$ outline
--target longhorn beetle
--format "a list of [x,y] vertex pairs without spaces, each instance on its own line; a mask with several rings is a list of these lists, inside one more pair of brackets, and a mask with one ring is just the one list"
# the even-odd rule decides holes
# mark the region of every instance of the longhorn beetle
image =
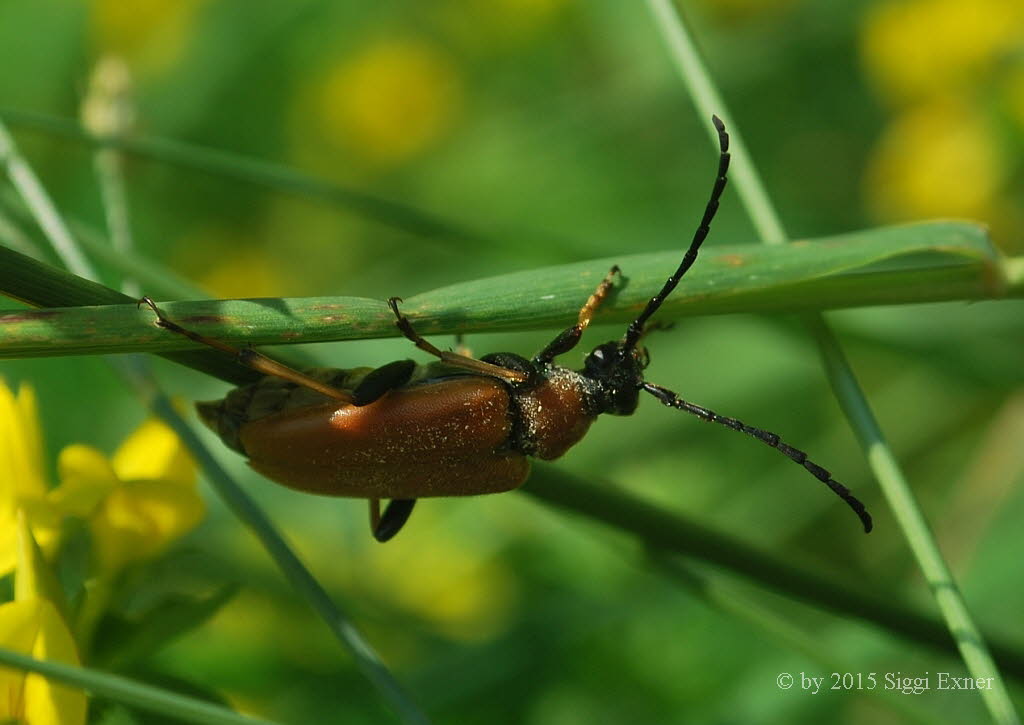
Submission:
[[[149,297],[140,300],[155,312],[157,326],[228,353],[265,376],[257,382],[231,391],[223,400],[196,404],[201,418],[230,447],[248,457],[251,467],[275,482],[310,493],[369,499],[372,535],[381,542],[391,539],[408,520],[417,498],[495,493],[519,487],[528,477],[530,456],[555,460],[579,441],[599,414],[631,415],[645,391],[663,404],[751,436],[788,456],[835,492],[856,512],[868,533],[873,523],[863,504],[823,468],[773,434],[689,402],[669,390],[642,378],[649,358],[639,344],[650,319],[690,269],[707,234],[727,181],[729,137],[720,118],[712,118],[721,145],[717,176],[702,219],[680,265],[618,340],[599,345],[586,357],[582,371],[555,364],[555,358],[574,349],[596,311],[609,295],[620,269],[613,267],[579,311],[577,320],[530,360],[512,353],[495,353],[479,358],[439,349],[421,337],[399,309],[400,297],[388,300],[401,334],[438,360],[423,367],[404,359],[377,368],[293,370],[253,350],[236,348],[186,329],[166,317]],[[379,500],[390,499],[382,516]]]

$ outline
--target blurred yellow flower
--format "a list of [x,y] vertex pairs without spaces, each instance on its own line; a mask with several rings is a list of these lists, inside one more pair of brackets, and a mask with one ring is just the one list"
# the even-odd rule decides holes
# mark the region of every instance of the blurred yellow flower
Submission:
[[284,289],[291,293],[301,282],[291,279],[281,263],[269,252],[251,244],[241,243],[227,255],[211,258],[200,277],[199,283],[214,296],[224,298],[247,298],[279,295]]
[[494,555],[483,551],[476,551],[450,539],[433,536],[425,547],[422,543],[407,547],[371,547],[365,550],[366,561],[360,575],[363,585],[373,590],[377,596],[394,602],[407,611],[415,613],[451,638],[469,641],[489,639],[503,630],[515,605],[517,588],[514,580]]
[[16,397],[0,378],[0,577],[14,569],[16,558],[16,517],[19,509],[26,510],[31,519],[36,537],[47,550],[56,542],[57,520],[46,501],[48,487],[45,479],[41,433],[39,424],[36,398],[33,388],[27,384],[20,384]]
[[121,446],[110,461],[98,450],[78,443],[65,448],[58,458],[59,487],[48,491],[44,475],[41,437],[35,395],[31,386],[22,384],[16,397],[0,379],[0,576],[12,570],[17,557],[16,520],[19,511],[24,511],[37,541],[49,552],[55,548],[62,519],[71,516],[89,520],[98,564],[103,571],[112,572],[127,564],[157,555],[171,542],[188,532],[201,520],[206,508],[196,489],[196,469],[173,432],[163,424],[152,420],[143,424]]
[[422,41],[401,39],[390,39],[378,42],[334,66],[321,81],[317,95],[322,133],[328,142],[377,166],[389,166],[403,162],[427,149],[452,127],[461,103],[461,80],[454,64],[440,48]]
[[114,54],[124,57],[139,74],[158,73],[167,69],[183,54],[193,21],[206,0],[134,0],[127,2],[120,0],[93,0],[91,7],[92,34],[98,54]]
[[[14,530],[19,541],[15,601],[0,605],[0,646],[40,659],[78,665],[79,661],[76,645],[55,603],[48,599],[44,581],[53,579],[35,544],[23,514]],[[0,667],[0,721],[12,721],[29,725],[80,725],[86,721],[86,698],[83,691],[53,683],[40,675]]]
[[205,512],[204,502],[197,492],[195,468],[176,435],[162,423],[151,419],[145,423],[124,442],[109,461],[101,452],[88,446],[78,444],[69,446],[61,452],[57,463],[62,484],[51,492],[50,501],[61,513],[85,519],[89,522],[97,564],[102,572],[112,573],[129,564],[155,556],[198,524]]
[[991,202],[1004,180],[1005,172],[999,150],[984,117],[972,106],[954,99],[944,99],[917,107],[900,115],[889,125],[876,148],[865,177],[865,191],[869,207],[881,219],[904,220],[929,217],[962,217],[987,219]]
[[995,63],[1018,48],[1024,39],[1024,3],[1019,0],[907,0],[879,3],[867,14],[861,39],[861,50],[864,63],[886,97],[896,102],[916,99],[936,93],[945,93],[954,88],[969,88],[983,75],[990,73]]
[[879,3],[866,14],[861,39],[862,61],[884,97],[897,110],[875,147],[864,178],[866,203],[874,215],[884,221],[937,217],[969,217],[988,222],[996,239],[1013,240],[1020,237],[1022,214],[1008,188],[1014,178],[1013,156],[1006,153],[995,114],[1004,108],[1017,119],[1013,79],[1022,77],[1018,50],[1024,42],[1024,0],[977,0],[968,4],[957,0],[890,0]]

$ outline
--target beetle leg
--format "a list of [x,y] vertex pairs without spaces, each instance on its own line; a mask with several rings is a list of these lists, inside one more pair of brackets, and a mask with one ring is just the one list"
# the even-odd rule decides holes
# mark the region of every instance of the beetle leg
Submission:
[[409,381],[416,367],[415,363],[411,360],[399,360],[377,368],[366,375],[356,387],[352,394],[354,406],[365,406],[377,400],[390,390],[400,387]]
[[276,361],[251,348],[237,348],[221,341],[198,334],[179,325],[166,317],[151,298],[143,297],[138,304],[145,304],[156,314],[158,327],[182,335],[195,342],[212,347],[233,356],[242,364],[268,376],[277,377],[311,389],[347,403],[352,403],[352,396],[345,391],[332,387],[305,374]]
[[420,349],[435,356],[448,365],[465,369],[485,376],[498,378],[514,383],[525,383],[529,378],[528,374],[488,363],[463,355],[449,351],[442,351],[427,341],[415,331],[410,322],[399,310],[398,305],[402,300],[397,297],[392,297],[387,302],[396,316],[396,325],[402,332],[405,337],[411,341]]
[[380,512],[380,500],[375,498],[369,500],[371,530],[375,539],[382,543],[388,541],[398,533],[407,521],[416,502],[416,499],[394,499],[389,502],[382,516]]
[[584,331],[589,325],[594,313],[606,299],[611,291],[614,278],[620,271],[619,267],[615,264],[579,311],[577,323],[562,332],[538,354],[534,358],[533,362],[540,364],[550,363],[557,356],[573,349],[579,341]]

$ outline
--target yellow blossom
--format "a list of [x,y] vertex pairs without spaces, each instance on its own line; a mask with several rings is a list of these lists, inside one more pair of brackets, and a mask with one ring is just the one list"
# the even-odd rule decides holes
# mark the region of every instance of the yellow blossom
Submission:
[[127,2],[120,0],[93,0],[91,16],[94,43],[100,54],[111,53],[123,56],[139,73],[158,73],[167,69],[183,54],[195,18],[204,4],[204,0],[134,0]]
[[434,144],[452,125],[460,104],[461,86],[456,67],[440,48],[422,41],[393,39],[377,42],[333,67],[321,82],[318,93],[321,128],[325,139],[331,144],[376,166],[386,166],[404,162]]
[[948,93],[951,89],[972,87],[1008,54],[1014,53],[1024,39],[1024,2],[1001,0],[974,0],[970,3],[959,0],[902,0],[880,3],[866,16],[861,47],[864,63],[886,96],[893,101],[916,100],[928,95]]
[[197,525],[206,510],[196,488],[196,476],[194,466],[173,432],[162,423],[152,420],[145,423],[128,438],[109,461],[100,451],[85,445],[72,445],[63,450],[57,463],[62,484],[50,494],[50,502],[61,512],[88,520],[97,562],[101,571],[113,572],[133,562],[153,557]]
[[19,509],[25,509],[31,518],[37,540],[49,551],[56,542],[56,521],[46,502],[47,489],[36,398],[33,388],[27,384],[21,384],[16,395],[0,379],[0,577],[14,569],[16,558],[16,516]]
[[19,511],[24,511],[36,539],[47,553],[55,551],[62,520],[70,516],[86,520],[90,526],[98,566],[108,574],[128,564],[159,554],[166,546],[193,528],[203,516],[205,506],[197,491],[195,468],[176,436],[163,423],[147,421],[126,440],[111,459],[92,447],[76,444],[66,447],[58,458],[59,487],[47,491],[35,394],[30,385],[22,385],[16,395],[0,380],[0,576],[13,570],[17,555],[16,520]]
[[[79,661],[76,645],[55,603],[48,598],[48,582],[55,579],[43,560],[29,529],[25,515],[20,515],[16,529],[18,556],[15,601],[0,605],[0,646],[42,660],[48,660],[77,665]],[[80,725],[86,721],[86,697],[82,691],[54,683],[38,674],[0,667],[0,722],[9,720],[30,725]]]
[[889,220],[904,220],[933,217],[989,218],[990,204],[1004,180],[1005,171],[999,150],[984,117],[976,108],[955,99],[943,99],[916,107],[900,115],[890,124],[876,148],[864,180],[868,204],[878,218]]

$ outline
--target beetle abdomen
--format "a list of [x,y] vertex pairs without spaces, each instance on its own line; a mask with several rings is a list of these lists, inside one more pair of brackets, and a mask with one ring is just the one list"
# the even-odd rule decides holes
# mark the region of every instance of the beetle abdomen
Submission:
[[393,390],[374,403],[360,407],[329,402],[298,408],[282,408],[279,412],[243,422],[237,429],[237,442],[253,468],[274,481],[303,491],[339,496],[378,498],[412,498],[491,493],[513,489],[524,481],[530,468],[525,456],[508,448],[511,429],[508,389],[499,381],[476,376],[461,376]]

